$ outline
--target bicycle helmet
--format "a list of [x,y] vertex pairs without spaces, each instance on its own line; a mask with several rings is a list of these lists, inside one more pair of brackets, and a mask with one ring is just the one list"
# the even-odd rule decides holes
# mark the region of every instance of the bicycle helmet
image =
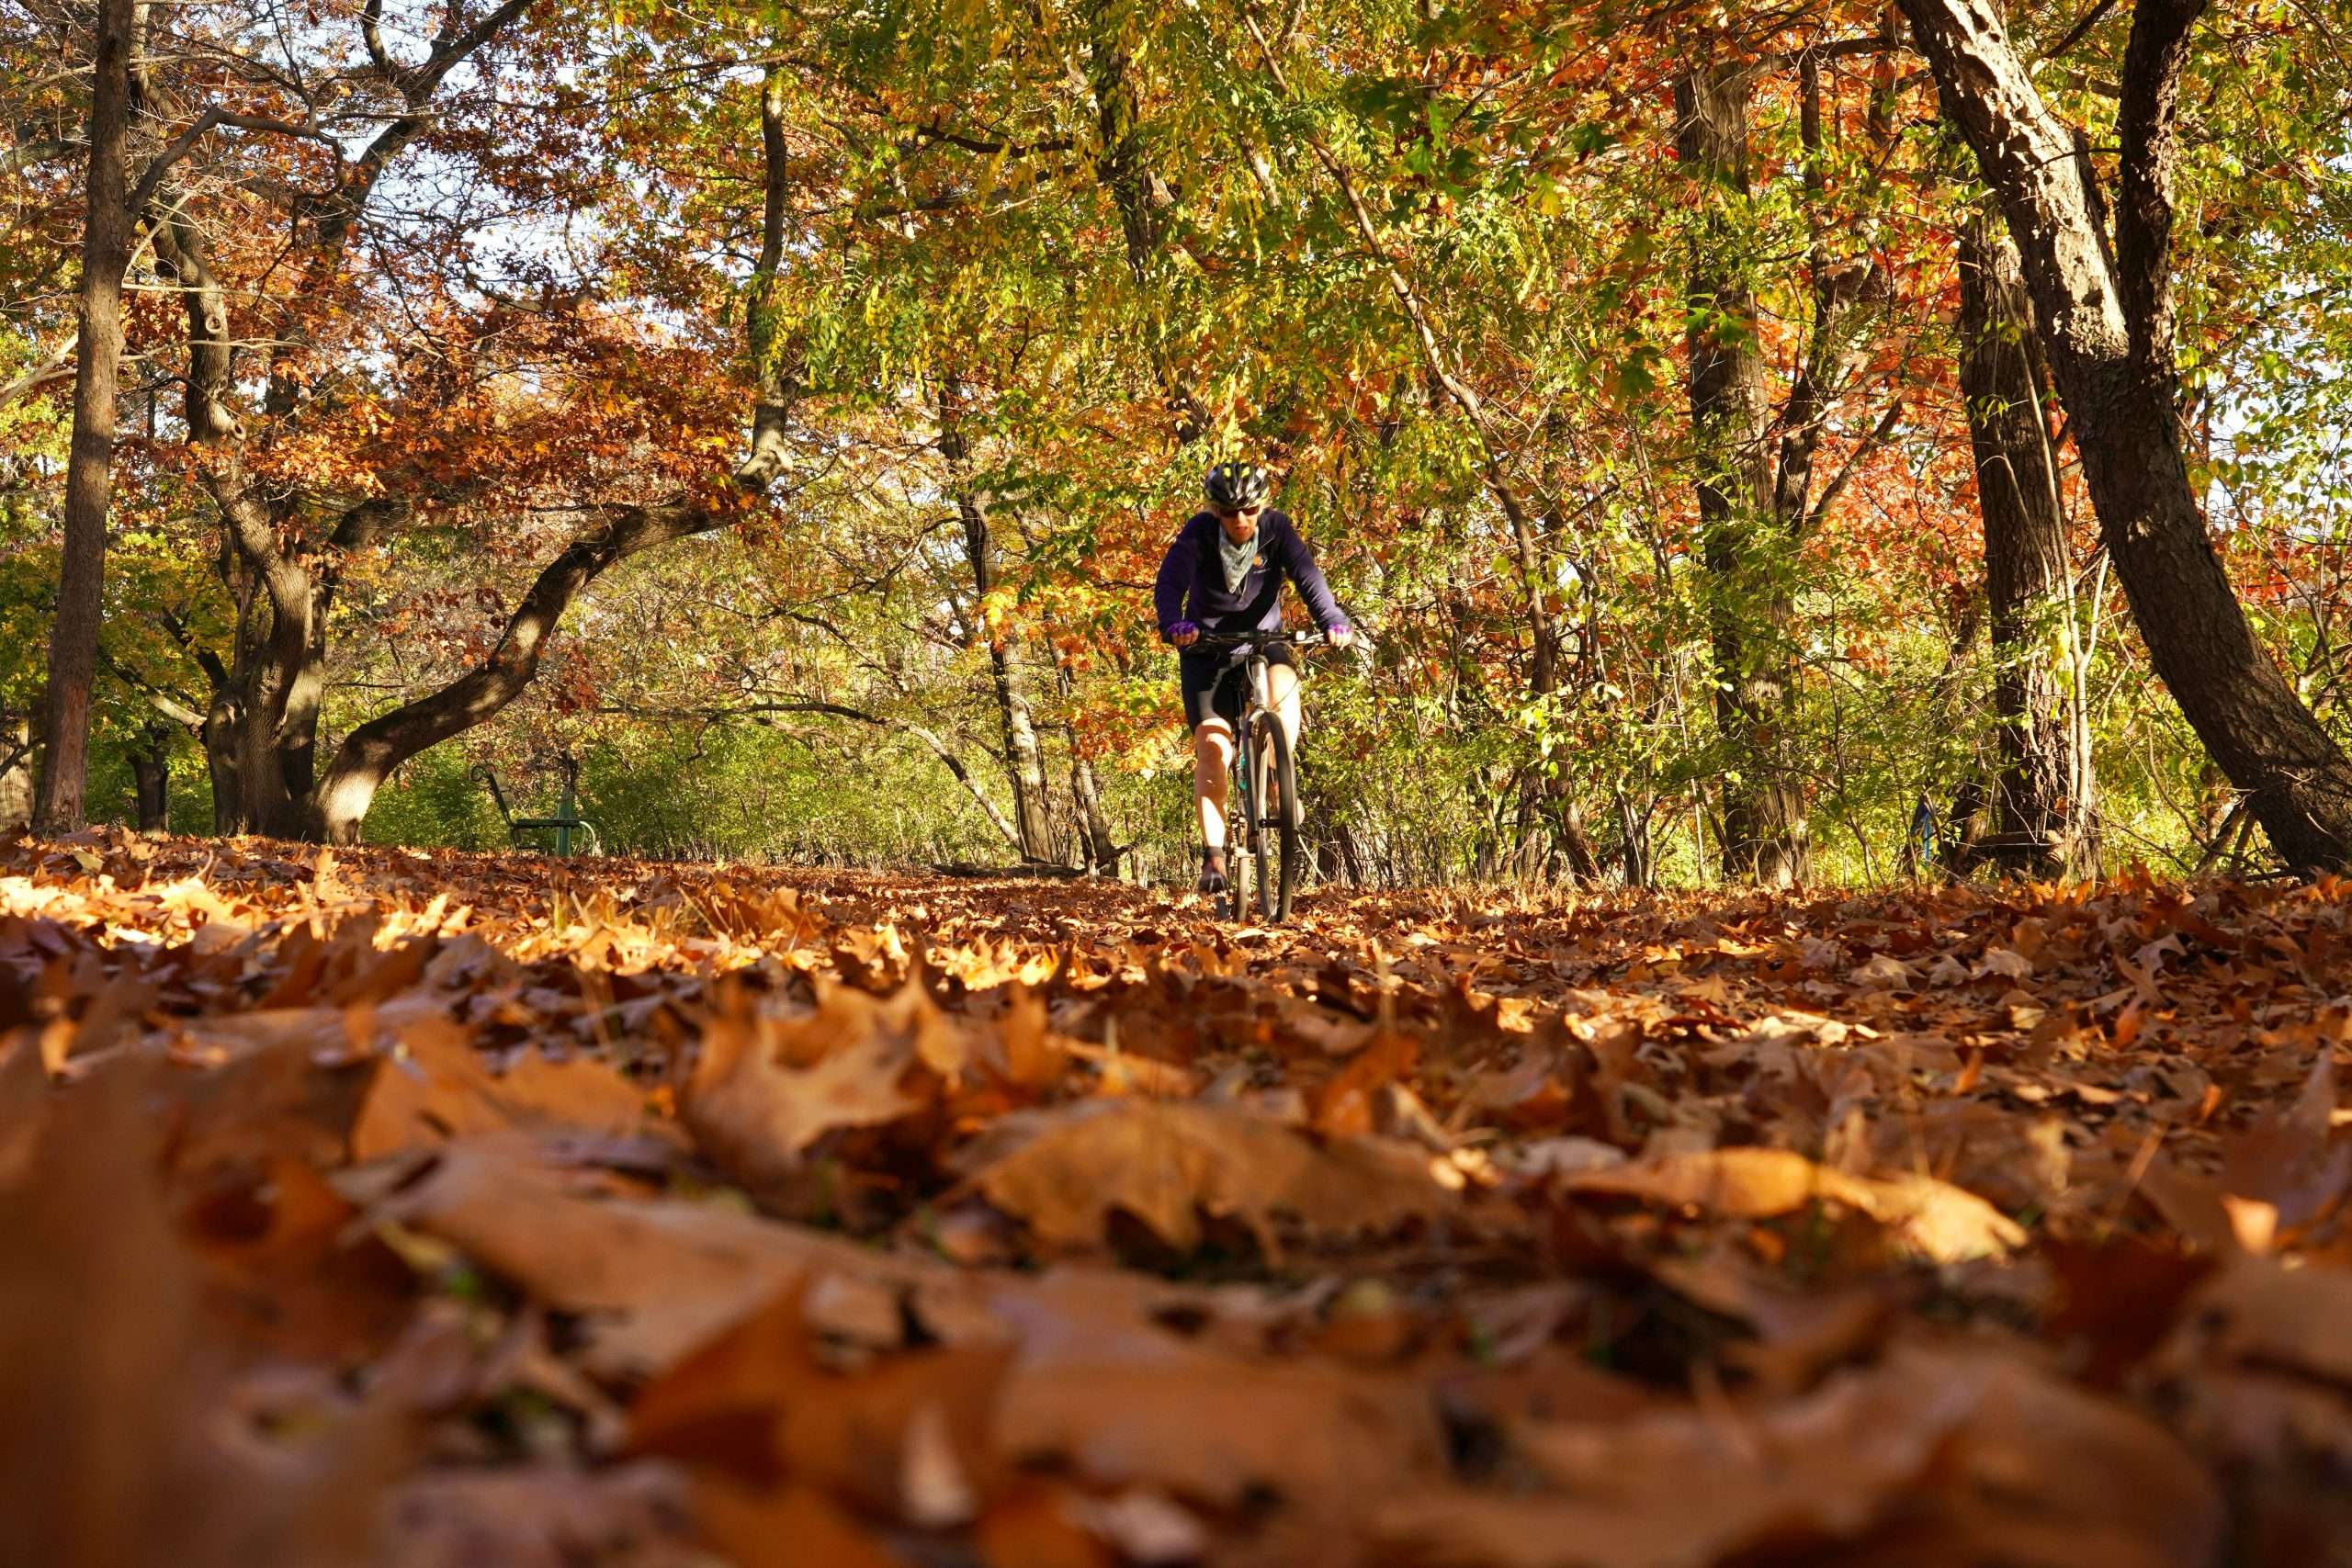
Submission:
[[1254,464],[1230,461],[1217,464],[1204,477],[1204,491],[1210,506],[1218,512],[1234,512],[1262,503],[1271,490],[1271,481],[1264,469]]

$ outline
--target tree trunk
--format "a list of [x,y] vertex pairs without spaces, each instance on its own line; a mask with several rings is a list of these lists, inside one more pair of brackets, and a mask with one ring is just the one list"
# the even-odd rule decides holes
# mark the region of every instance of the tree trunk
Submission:
[[1717,674],[1716,716],[1736,771],[1722,779],[1724,869],[1727,877],[1772,886],[1792,886],[1808,874],[1808,849],[1803,784],[1782,755],[1794,697],[1789,643],[1794,611],[1774,532],[1775,478],[1768,446],[1770,413],[1753,294],[1739,271],[1735,254],[1747,203],[1747,81],[1737,66],[1712,65],[1685,73],[1677,83],[1678,153],[1690,177],[1702,183],[1708,209],[1689,279],[1688,392],[1699,463],[1698,489],[1705,567],[1713,580],[1709,624]]
[[[316,737],[328,650],[327,619],[344,555],[374,538],[383,502],[349,509],[331,539],[322,542],[304,525],[320,499],[264,482],[244,461],[253,434],[236,367],[227,294],[210,269],[207,239],[187,203],[164,187],[160,162],[141,179],[157,263],[179,288],[187,317],[187,422],[194,464],[224,524],[223,576],[241,606],[234,657],[222,671],[207,666],[215,686],[204,731],[219,831],[297,836],[318,831]],[[339,287],[351,237],[385,171],[436,121],[428,104],[449,73],[525,15],[532,0],[507,0],[467,25],[453,14],[420,62],[400,62],[387,47],[375,6],[360,17],[371,70],[403,104],[354,155],[338,160],[334,183],[290,194],[288,246],[302,257],[301,295],[322,298]],[[304,381],[286,371],[301,341],[300,324],[289,318],[260,334],[270,341],[259,420],[271,424],[292,417],[304,397]],[[369,523],[359,539],[347,536],[355,522]]]
[[171,726],[153,721],[144,726],[143,743],[130,746],[127,754],[134,777],[136,820],[141,831],[165,831],[169,825],[169,749],[175,731]]
[[300,664],[286,674],[287,689],[275,735],[277,767],[288,802],[308,802],[315,788],[317,733],[324,692],[328,650],[328,626],[334,590],[332,580],[313,581],[308,613],[308,634]]
[[763,79],[761,103],[764,188],[762,250],[746,296],[747,346],[757,389],[751,451],[735,474],[739,484],[760,490],[781,476],[789,460],[788,433],[790,414],[800,390],[797,339],[779,332],[775,296],[789,214],[789,177],[785,125],[786,68],[781,63],[770,65]]
[[1102,801],[1099,778],[1091,759],[1080,753],[1075,729],[1066,732],[1071,750],[1071,779],[1074,797],[1080,815],[1080,836],[1089,869],[1101,875],[1118,878],[1121,856],[1115,836]]
[[1174,418],[1174,434],[1179,449],[1191,446],[1208,434],[1209,417],[1170,351],[1163,291],[1155,276],[1155,263],[1175,195],[1151,167],[1137,118],[1139,101],[1132,80],[1137,64],[1120,35],[1121,16],[1107,0],[1091,0],[1083,14],[1087,28],[1087,84],[1095,104],[1099,141],[1095,173],[1119,216],[1125,257],[1143,306],[1146,357]]
[[1960,378],[1971,435],[1983,525],[2000,773],[1996,793],[1996,832],[2012,846],[1998,858],[2046,874],[2072,861],[2072,843],[2091,806],[2076,775],[2071,693],[2076,628],[2070,590],[2071,554],[2060,505],[2045,411],[2046,381],[2015,249],[1988,210],[1966,216],[1958,231]]
[[336,844],[356,842],[376,790],[403,761],[494,716],[526,689],[535,675],[545,643],[575,597],[613,563],[654,547],[731,522],[733,513],[683,502],[661,506],[622,506],[605,509],[605,519],[577,538],[538,574],[483,663],[440,690],[364,723],[345,739],[319,784],[303,822],[305,833]]
[[131,0],[103,0],[96,11],[85,220],[78,306],[74,407],[63,512],[63,548],[51,634],[43,722],[43,761],[34,811],[35,822],[43,832],[63,832],[80,827],[85,818],[90,711],[103,611],[104,562],[115,441],[122,286],[130,254],[132,231],[124,161],[130,89],[130,54],[135,7]]
[[241,729],[243,709],[241,694],[233,685],[225,684],[216,689],[208,709],[203,736],[207,768],[213,799],[213,832],[224,836],[253,830],[248,823],[241,760]]
[[281,547],[281,513],[243,459],[244,425],[236,410],[228,297],[210,267],[206,237],[180,206],[158,214],[152,230],[158,265],[180,287],[187,320],[187,423],[198,477],[221,516],[228,537],[221,571],[239,606],[235,648],[223,691],[216,694],[208,726],[208,758],[213,761],[217,829],[298,837],[308,827],[307,798],[290,789],[280,730],[315,649],[323,652],[323,628],[317,624],[316,581],[307,563]]
[[1050,816],[1043,752],[1027,694],[1025,674],[1013,659],[1014,638],[993,639],[989,651],[993,688],[1001,720],[1009,772],[1014,788],[1015,810],[1023,857],[1033,862],[1057,859]]
[[1581,804],[1565,785],[1565,780],[1548,780],[1547,795],[1551,795],[1556,841],[1577,887],[1588,888],[1599,886],[1602,879],[1601,863],[1585,826]]
[[1012,627],[990,627],[989,600],[995,589],[995,552],[986,496],[978,487],[971,472],[969,446],[964,424],[965,390],[960,379],[952,374],[943,378],[938,394],[939,446],[948,469],[950,487],[964,526],[967,560],[975,590],[973,623],[988,640],[992,688],[1001,728],[1005,763],[1014,799],[1019,852],[1025,860],[1044,861],[1055,858],[1043,752],[1035,724],[1026,671],[1018,658],[1022,638]]
[[1652,809],[1636,810],[1629,795],[1621,787],[1614,794],[1619,820],[1620,848],[1623,879],[1627,887],[1647,890],[1653,887],[1655,880],[1655,855],[1650,829]]
[[28,826],[32,818],[33,782],[26,763],[31,749],[29,722],[0,709],[0,836]]
[[2187,462],[2175,350],[2170,249],[2179,76],[2204,0],[2138,0],[2122,68],[2119,123],[2120,176],[2112,245],[2105,225],[2104,198],[2086,152],[2044,106],[1991,0],[1900,0],[1941,90],[1946,112],[1960,124],[2017,240],[2043,348],[2075,437],[2100,530],[2158,675],[2288,863],[2298,868],[2340,867],[2352,861],[2352,763],[2301,701],[2253,632],[2213,547]]

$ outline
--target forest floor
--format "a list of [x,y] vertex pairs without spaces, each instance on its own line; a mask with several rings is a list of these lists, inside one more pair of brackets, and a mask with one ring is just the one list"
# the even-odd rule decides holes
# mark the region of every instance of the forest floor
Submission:
[[0,850],[0,1562],[61,1564],[851,1564],[1374,1563],[1504,1568],[1750,1563],[2308,1564],[2352,1555],[2352,1112],[2336,1109],[2336,1063],[2352,1024],[2352,887],[2212,885],[1520,900],[1498,895],[1314,895],[1283,930],[1221,927],[1194,900],[1119,886],[355,850],[95,833]]

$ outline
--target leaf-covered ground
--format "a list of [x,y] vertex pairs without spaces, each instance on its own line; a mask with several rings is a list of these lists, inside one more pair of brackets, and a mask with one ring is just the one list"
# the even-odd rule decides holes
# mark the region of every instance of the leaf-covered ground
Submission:
[[2352,1025],[2352,898],[2338,886],[1527,902],[1476,897],[1318,897],[1283,931],[1219,928],[1193,903],[1128,888],[148,840],[99,834],[0,847],[0,1562],[51,1564],[2305,1564],[2352,1551],[2352,1113],[2336,1111],[2335,1061]]

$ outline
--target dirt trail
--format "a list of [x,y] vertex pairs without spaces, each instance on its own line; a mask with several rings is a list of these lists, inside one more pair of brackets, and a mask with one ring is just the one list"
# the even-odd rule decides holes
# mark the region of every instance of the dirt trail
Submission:
[[1281,931],[1219,927],[1194,902],[1122,886],[301,848],[96,834],[0,846],[0,1562],[1099,1564],[2207,1563],[2341,1561],[2352,1536],[2352,1137],[2335,1087],[2352,1004],[2345,890],[2220,886],[1567,900],[1316,894]]

